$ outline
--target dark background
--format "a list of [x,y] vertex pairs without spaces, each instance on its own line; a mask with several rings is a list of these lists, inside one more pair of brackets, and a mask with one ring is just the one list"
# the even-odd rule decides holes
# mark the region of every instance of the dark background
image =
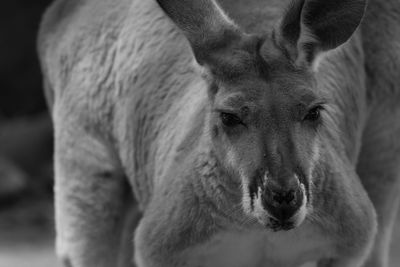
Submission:
[[50,4],[49,0],[39,0],[31,1],[15,0],[2,3],[0,11],[0,206],[21,197],[20,193],[30,189],[39,190],[47,190],[41,187],[50,182],[45,177],[51,175],[52,133],[51,121],[48,114],[42,88],[42,79],[36,49],[36,39],[41,17],[46,7]]
[[36,36],[41,17],[44,10],[51,1],[47,0],[14,0],[12,1],[3,1],[0,11],[0,86],[0,119],[4,120],[40,113],[45,110],[45,104],[42,92],[39,65],[36,53]]
[[51,122],[43,94],[41,76],[36,50],[36,38],[41,17],[46,7],[50,4],[51,0],[15,0],[11,1],[2,1],[0,9],[0,267],[47,266],[55,266],[52,241],[54,225],[52,201],[52,185],[53,181],[52,154],[53,147]]

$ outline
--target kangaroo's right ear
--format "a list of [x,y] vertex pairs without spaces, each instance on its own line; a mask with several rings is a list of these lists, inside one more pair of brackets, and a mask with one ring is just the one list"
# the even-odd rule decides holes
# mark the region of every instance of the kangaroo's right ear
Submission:
[[359,25],[363,17],[367,0],[293,0],[286,13],[280,25],[278,32],[280,42],[287,50],[293,61],[298,65],[312,66],[318,56],[322,53],[335,48],[346,42],[353,34]]
[[235,42],[242,38],[242,34],[239,29],[224,13],[214,0],[156,0],[164,11],[180,29],[189,41],[197,61],[202,65],[215,65],[215,59],[214,55],[216,51],[220,51],[229,47]]

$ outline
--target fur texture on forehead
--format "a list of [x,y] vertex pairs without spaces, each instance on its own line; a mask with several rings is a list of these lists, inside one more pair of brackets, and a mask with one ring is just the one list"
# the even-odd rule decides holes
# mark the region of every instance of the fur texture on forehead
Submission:
[[[217,64],[211,64],[214,66],[207,69],[206,76],[210,82],[210,92],[212,97],[221,90],[230,93],[236,93],[241,92],[245,93],[245,98],[250,99],[255,97],[258,98],[269,88],[287,94],[296,94],[292,96],[300,99],[311,95],[311,98],[316,98],[313,88],[315,87],[316,82],[310,70],[297,65],[291,61],[284,48],[280,46],[276,41],[273,33],[267,37],[258,37],[252,36],[235,49],[229,50],[213,58]],[[323,98],[323,96],[318,97]]]

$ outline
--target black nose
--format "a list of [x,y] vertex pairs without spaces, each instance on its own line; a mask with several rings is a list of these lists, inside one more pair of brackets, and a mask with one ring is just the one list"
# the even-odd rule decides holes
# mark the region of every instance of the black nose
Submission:
[[285,204],[290,204],[295,198],[295,194],[294,190],[290,190],[286,192],[272,192],[272,197],[273,201],[280,205]]
[[267,184],[264,190],[262,197],[262,202],[265,209],[277,220],[282,222],[286,221],[295,215],[295,214],[299,209],[302,205],[304,200],[303,192],[299,184],[289,189],[285,188],[280,188],[271,184]]

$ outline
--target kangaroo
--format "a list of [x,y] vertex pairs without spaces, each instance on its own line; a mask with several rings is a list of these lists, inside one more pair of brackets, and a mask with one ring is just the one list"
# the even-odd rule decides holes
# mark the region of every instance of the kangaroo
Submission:
[[388,267],[388,250],[399,201],[400,125],[400,2],[393,0],[264,0],[122,0],[56,0],[43,18],[38,43],[46,90],[55,130],[55,205],[58,255],[65,265],[75,267],[105,266],[176,267],[192,266],[219,267],[297,266],[314,262],[320,267]]

